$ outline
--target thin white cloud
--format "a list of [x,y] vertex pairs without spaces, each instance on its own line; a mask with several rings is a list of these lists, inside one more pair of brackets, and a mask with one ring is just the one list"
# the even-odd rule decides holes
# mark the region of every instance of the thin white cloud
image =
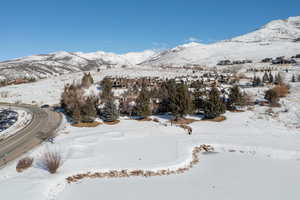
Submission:
[[185,42],[201,42],[201,40],[195,37],[190,37],[186,39]]

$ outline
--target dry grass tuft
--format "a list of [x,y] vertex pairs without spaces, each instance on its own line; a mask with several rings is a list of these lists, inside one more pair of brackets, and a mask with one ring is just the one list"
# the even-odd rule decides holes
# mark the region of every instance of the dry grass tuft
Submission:
[[153,121],[154,122],[159,123],[160,122],[158,118],[154,118]]
[[80,128],[81,126],[81,128],[86,127],[98,127],[96,126],[103,124],[100,122],[93,122],[89,123],[80,123],[72,124],[72,126]]
[[56,173],[58,169],[62,164],[62,157],[60,152],[58,151],[50,151],[48,150],[42,154],[41,159],[42,164],[45,169],[52,174]]
[[140,119],[137,119],[137,121],[143,121],[141,122],[146,121],[152,121],[152,119],[148,117]]
[[20,159],[17,164],[16,169],[17,172],[21,172],[27,169],[32,166],[33,162],[34,159],[31,157],[26,157],[21,159]]
[[226,118],[225,116],[219,116],[213,119],[205,119],[201,121],[206,121],[217,122],[221,122],[227,119]]
[[121,120],[115,120],[117,121],[109,122],[104,122],[104,124],[109,125],[115,125],[121,122],[119,121]]
[[180,125],[184,124],[187,125],[185,124],[190,124],[194,122],[201,121],[201,120],[192,119],[188,118],[181,118],[176,120],[172,120],[170,121],[174,124]]
[[273,88],[271,89],[273,90],[277,93],[278,97],[286,97],[289,91],[288,87],[285,85],[278,85]]

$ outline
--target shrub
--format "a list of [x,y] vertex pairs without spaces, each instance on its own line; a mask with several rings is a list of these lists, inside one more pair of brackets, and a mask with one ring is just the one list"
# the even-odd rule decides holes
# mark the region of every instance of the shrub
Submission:
[[278,97],[286,97],[288,93],[289,90],[287,86],[285,85],[278,85],[273,88],[273,89],[277,94]]
[[279,98],[277,92],[276,93],[274,89],[270,89],[265,92],[265,96],[264,98],[269,102],[271,106],[277,106],[278,104]]
[[53,151],[47,150],[42,154],[41,159],[42,164],[45,169],[52,174],[56,173],[58,168],[62,165],[62,157],[60,152],[58,151]]
[[31,157],[27,157],[20,159],[17,164],[16,169],[17,172],[21,172],[30,167],[31,167],[34,159]]

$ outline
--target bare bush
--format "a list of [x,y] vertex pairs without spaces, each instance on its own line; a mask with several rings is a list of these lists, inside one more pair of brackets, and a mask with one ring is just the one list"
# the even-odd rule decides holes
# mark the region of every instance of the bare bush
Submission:
[[20,159],[17,164],[16,169],[17,172],[21,172],[32,166],[33,160],[35,160],[31,157],[27,157]]
[[60,152],[58,151],[54,151],[46,150],[41,156],[41,162],[44,168],[52,174],[56,173],[58,169],[62,164],[62,157]]

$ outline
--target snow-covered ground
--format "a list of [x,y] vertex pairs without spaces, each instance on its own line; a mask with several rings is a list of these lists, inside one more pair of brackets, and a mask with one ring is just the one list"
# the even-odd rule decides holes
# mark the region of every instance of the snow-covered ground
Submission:
[[261,199],[268,200],[297,199],[299,195],[298,186],[300,183],[300,175],[296,172],[300,170],[299,161],[291,161],[283,162],[279,160],[266,159],[258,156],[254,156],[224,153],[212,154],[201,155],[201,161],[199,165],[187,173],[173,176],[164,177],[117,179],[104,179],[88,180],[79,184],[75,184],[67,188],[58,196],[58,200],[79,200],[87,198],[91,200],[97,200],[100,198],[115,200],[119,199],[134,200],[172,199],[175,200],[183,199],[190,200],[198,199],[221,200],[246,200]]
[[[183,129],[173,126],[166,127],[154,122],[143,122],[122,119],[120,124],[111,126],[107,125],[101,125],[96,128],[78,128],[67,126],[56,139],[55,145],[45,144],[29,153],[36,158],[33,167],[20,174],[15,171],[15,161],[1,171],[0,186],[3,196],[10,199],[54,199],[81,199],[82,195],[89,195],[91,199],[99,197],[113,199],[139,199],[143,196],[147,199],[163,199],[167,197],[174,199],[180,199],[184,196],[188,199],[193,199],[199,195],[213,199],[239,199],[245,195],[245,199],[252,197],[267,199],[279,199],[284,196],[294,200],[297,196],[297,187],[299,180],[299,168],[298,164],[300,157],[300,131],[296,129],[292,130],[273,120],[258,119],[252,111],[241,113],[226,113],[227,120],[220,123],[210,122],[196,122],[192,124],[193,133],[190,137]],[[216,149],[217,154],[200,154],[200,163],[185,174],[150,178],[136,178],[109,180],[105,179],[85,180],[76,184],[67,184],[65,178],[69,176],[90,171],[105,171],[115,169],[162,169],[178,167],[190,160],[192,147],[201,144],[212,144]],[[52,175],[40,168],[38,157],[47,148],[62,151],[64,163],[57,174]],[[129,183],[122,190],[121,183]],[[166,120],[160,117],[161,122]]]

